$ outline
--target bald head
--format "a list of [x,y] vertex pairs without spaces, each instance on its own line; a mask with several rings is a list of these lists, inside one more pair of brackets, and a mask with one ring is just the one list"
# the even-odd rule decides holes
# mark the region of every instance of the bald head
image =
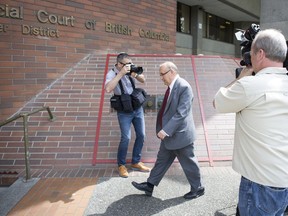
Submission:
[[162,68],[166,69],[166,71],[170,70],[175,71],[173,72],[177,74],[178,73],[178,69],[177,66],[172,62],[168,61],[163,63],[160,65],[160,68]]
[[162,63],[159,68],[159,74],[161,79],[164,83],[165,85],[169,86],[175,78],[178,73],[178,69],[176,65],[172,62],[167,61],[167,62]]

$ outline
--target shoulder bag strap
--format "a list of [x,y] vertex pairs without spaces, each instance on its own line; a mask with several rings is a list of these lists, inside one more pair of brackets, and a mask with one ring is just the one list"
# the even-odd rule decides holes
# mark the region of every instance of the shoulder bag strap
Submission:
[[133,89],[135,89],[135,85],[134,81],[131,77],[130,75],[129,78],[129,79],[132,85]]
[[[122,94],[126,93],[124,91],[123,85],[121,79],[120,79],[118,83],[119,83],[121,91],[121,95]],[[132,85],[133,89],[135,89],[135,85],[134,81],[131,77],[130,75],[129,78],[129,79]],[[115,73],[117,75],[115,71],[113,70],[115,69],[112,69]]]
[[[120,79],[118,83],[120,87],[121,91],[121,95],[122,94],[126,93],[124,91],[123,85],[121,79]],[[117,76],[117,74],[114,70],[114,68],[112,69],[115,73]]]

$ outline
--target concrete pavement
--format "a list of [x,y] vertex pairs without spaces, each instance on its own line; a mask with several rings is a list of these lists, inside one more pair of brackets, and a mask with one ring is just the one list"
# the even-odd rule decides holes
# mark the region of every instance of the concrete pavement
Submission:
[[139,177],[130,177],[126,179],[120,178],[100,178],[84,214],[86,216],[98,215],[105,216],[115,215],[120,216],[134,215],[141,216],[159,215],[163,216],[172,215],[202,216],[215,215],[219,216],[230,215],[235,215],[238,196],[238,189],[240,176],[229,167],[202,167],[203,181],[205,188],[205,195],[193,200],[186,201],[182,196],[189,191],[190,187],[183,172],[179,171],[176,175],[169,175],[164,177],[158,187],[155,187],[152,197],[147,197],[144,193],[134,188],[131,184],[132,181],[141,182],[146,181],[148,174]]

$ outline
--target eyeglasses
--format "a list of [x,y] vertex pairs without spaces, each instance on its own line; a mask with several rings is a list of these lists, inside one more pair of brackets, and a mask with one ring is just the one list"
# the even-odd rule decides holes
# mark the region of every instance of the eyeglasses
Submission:
[[170,68],[169,70],[163,73],[160,73],[160,76],[164,76],[165,75],[172,70]]
[[131,62],[125,63],[119,62],[120,64],[124,65],[129,64],[133,64]]

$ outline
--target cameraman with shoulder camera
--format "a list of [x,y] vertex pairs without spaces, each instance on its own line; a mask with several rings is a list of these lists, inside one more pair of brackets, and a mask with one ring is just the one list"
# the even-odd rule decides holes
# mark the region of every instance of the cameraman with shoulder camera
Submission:
[[[129,112],[118,110],[117,112],[118,120],[121,132],[121,139],[118,148],[117,159],[119,175],[122,177],[127,178],[128,176],[128,172],[126,166],[126,159],[128,148],[129,143],[131,138],[131,124],[133,124],[135,130],[136,138],[134,144],[132,156],[132,169],[144,172],[149,172],[150,168],[146,167],[142,162],[140,162],[141,157],[141,153],[145,137],[145,127],[144,114],[143,107],[141,106]],[[117,61],[113,69],[112,69],[107,73],[105,85],[105,89],[107,93],[114,91],[114,95],[120,95],[124,94],[131,95],[134,89],[134,85],[135,80],[144,83],[145,82],[145,78],[141,71],[139,72],[136,70],[131,71],[131,66],[136,67],[132,64],[130,56],[126,53],[120,53],[117,57]]]
[[[223,113],[236,113],[233,161],[233,169],[242,175],[239,191],[239,196],[238,207],[241,216],[255,215],[268,216],[282,216],[288,204],[288,131],[287,127],[288,117],[288,78],[286,68],[283,68],[283,63],[286,57],[287,49],[285,38],[282,33],[274,29],[260,30],[251,44],[251,56],[252,68],[247,68],[242,71],[239,77],[226,87],[221,87],[215,96],[213,104],[217,111]],[[251,76],[253,70],[255,75]]]

